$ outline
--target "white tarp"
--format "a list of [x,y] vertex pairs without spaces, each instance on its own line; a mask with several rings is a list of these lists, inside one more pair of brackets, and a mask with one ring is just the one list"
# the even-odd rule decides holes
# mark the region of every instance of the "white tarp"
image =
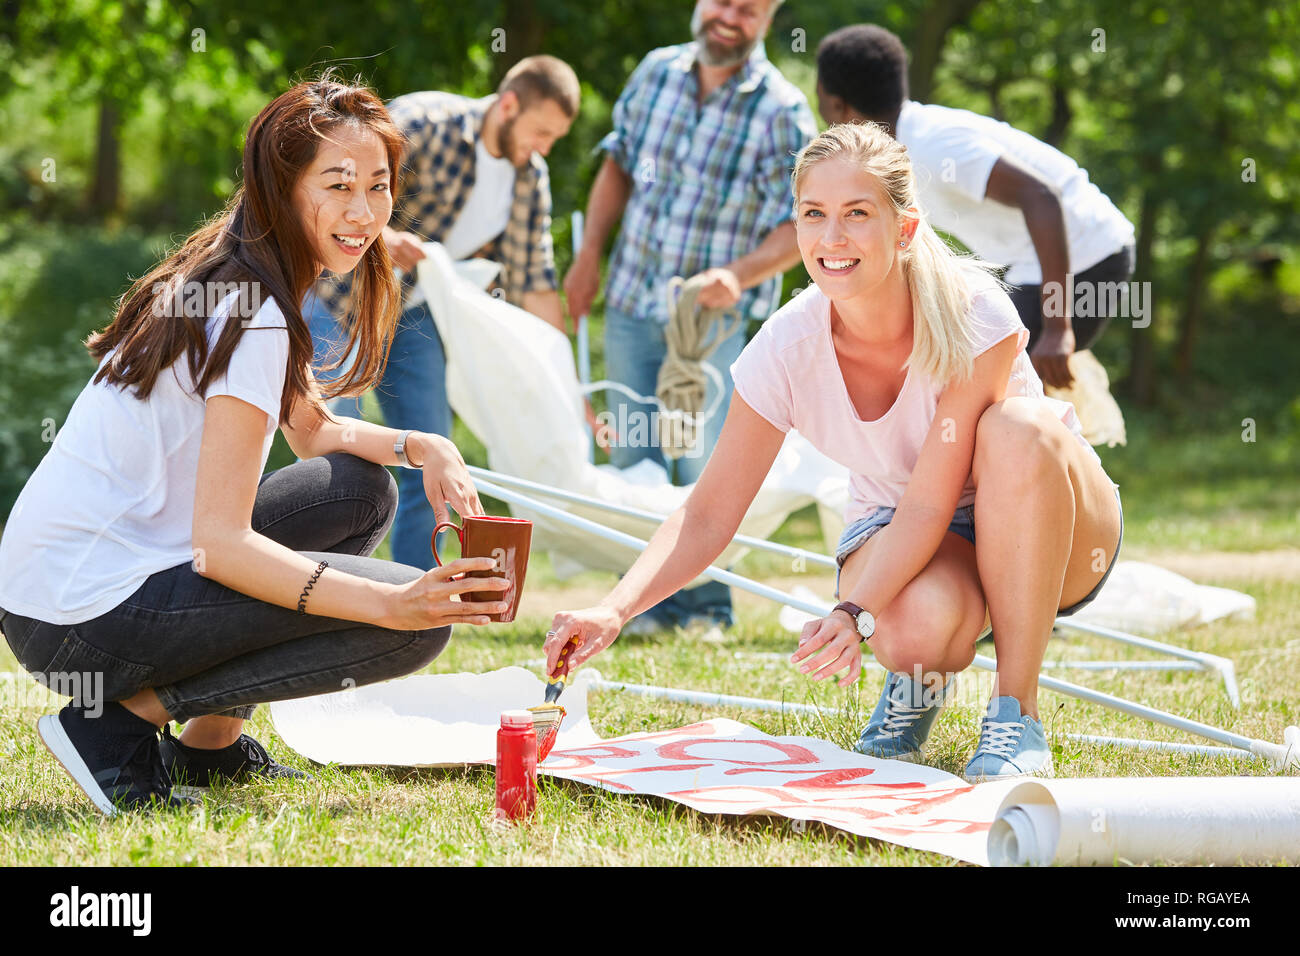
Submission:
[[[415,766],[449,766],[495,762],[496,735],[502,710],[524,708],[543,703],[546,683],[522,667],[510,667],[484,674],[417,675],[302,699],[272,702],[269,707],[278,734],[297,752],[321,764]],[[580,683],[566,690],[563,702],[566,712],[555,746],[580,746],[599,740],[588,719],[586,687]]]
[[1249,595],[1229,589],[1198,584],[1169,570],[1150,564],[1133,561],[1119,561],[1095,601],[1074,616],[1078,621],[1137,633],[1152,634],[1196,626],[1227,617],[1253,618],[1256,607],[1255,599]]
[[[564,334],[535,316],[483,291],[479,284],[491,279],[475,262],[454,264],[440,243],[428,243],[417,272],[447,354],[447,391],[451,406],[487,449],[490,469],[598,499],[667,515],[680,506],[691,488],[671,486],[661,468],[649,462],[625,471],[589,463],[583,403],[570,342]],[[822,455],[797,433],[791,433],[742,523],[740,533],[765,539],[778,529],[789,514],[813,502],[818,503],[829,548],[837,539],[848,497],[848,470]],[[624,572],[637,557],[629,548],[598,539],[516,506],[513,513],[535,521],[534,545],[550,551],[560,573],[582,567]],[[645,521],[619,517],[597,509],[550,500],[550,504],[645,539],[653,530]],[[723,567],[738,559],[745,549],[733,546],[716,563]]]

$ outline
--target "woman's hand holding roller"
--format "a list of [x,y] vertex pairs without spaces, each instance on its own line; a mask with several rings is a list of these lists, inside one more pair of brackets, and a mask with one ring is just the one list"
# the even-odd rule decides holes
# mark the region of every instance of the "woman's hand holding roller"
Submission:
[[571,612],[561,611],[555,615],[543,649],[546,655],[546,674],[552,674],[558,664],[561,652],[571,639],[576,637],[580,642],[569,658],[570,673],[575,668],[612,644],[619,634],[624,623],[623,619],[609,607],[598,605],[585,609]]

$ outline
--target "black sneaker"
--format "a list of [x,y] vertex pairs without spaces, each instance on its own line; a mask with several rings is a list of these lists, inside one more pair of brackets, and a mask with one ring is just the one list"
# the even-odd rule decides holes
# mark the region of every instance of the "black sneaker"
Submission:
[[111,818],[120,811],[190,806],[197,801],[173,793],[170,778],[160,756],[157,727],[115,702],[105,702],[98,717],[89,716],[83,707],[70,702],[58,714],[40,717],[37,724],[38,733],[47,748],[99,810]]
[[311,775],[276,762],[257,740],[243,733],[234,744],[218,749],[205,749],[190,747],[173,736],[168,723],[164,726],[160,747],[163,761],[176,785],[187,788],[198,787],[210,787],[216,782],[240,782],[252,779],[311,779]]

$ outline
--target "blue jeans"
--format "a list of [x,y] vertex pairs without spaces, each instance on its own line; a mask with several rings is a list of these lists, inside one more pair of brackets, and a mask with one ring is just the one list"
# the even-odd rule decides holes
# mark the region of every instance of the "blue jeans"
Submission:
[[[410,429],[451,437],[452,415],[446,393],[446,364],[444,348],[427,304],[422,303],[405,309],[400,316],[383,378],[376,392],[386,425],[393,428]],[[393,560],[399,563],[428,570],[434,566],[430,543],[436,520],[424,491],[423,475],[420,470],[397,468],[399,499],[392,532],[391,549]],[[315,319],[312,330],[318,356],[331,343],[336,343],[342,334],[329,313],[320,308],[324,315]],[[360,418],[359,407],[355,414],[331,405],[331,411]]]
[[[645,425],[639,430],[646,440],[623,444],[634,436],[627,432],[627,423],[651,422],[658,406],[634,401],[618,391],[606,390],[607,404],[615,430],[620,432],[618,444],[609,451],[612,463],[623,469],[649,457],[667,468],[675,484],[684,485],[697,481],[720,435],[733,389],[730,367],[747,344],[744,326],[725,340],[707,361],[721,373],[723,386],[722,400],[717,410],[698,432],[698,455],[668,462],[659,449],[656,430]],[[652,397],[655,393],[658,374],[667,354],[664,326],[653,320],[638,320],[616,310],[605,310],[605,358],[607,378],[622,383],[642,396]],[[679,591],[645,613],[665,625],[685,624],[693,617],[706,617],[730,626],[732,619],[731,589],[717,582],[709,582],[695,588]],[[718,389],[710,379],[703,406],[707,409],[717,397]]]
[[[211,713],[248,718],[258,703],[307,697],[403,676],[423,668],[441,652],[450,637],[450,626],[407,631],[307,613],[259,600],[198,574],[190,562],[151,574],[133,594],[109,612],[75,625],[57,625],[0,610],[0,626],[18,663],[35,675],[96,675],[103,701],[119,701],[151,687],[165,708],[177,722]],[[261,476],[251,519],[252,529],[316,562],[327,559],[330,569],[391,584],[407,584],[423,575],[419,569],[369,557],[392,523],[398,493],[387,469],[345,453],[336,453],[295,463]]]
[[[346,339],[333,316],[320,301],[313,292],[309,292],[303,303],[302,311],[312,336],[314,345],[313,366],[332,363],[346,345]],[[340,416],[361,419],[361,398],[335,398],[327,403],[331,412]],[[345,375],[352,365],[355,357],[353,352],[338,369],[316,375],[320,383],[333,382]]]

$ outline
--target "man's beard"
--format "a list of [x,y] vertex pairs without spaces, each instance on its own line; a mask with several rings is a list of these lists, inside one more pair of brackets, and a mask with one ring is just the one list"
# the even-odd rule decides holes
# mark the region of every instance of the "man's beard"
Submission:
[[745,61],[762,39],[762,35],[755,36],[751,41],[731,50],[711,44],[707,35],[708,27],[713,24],[702,24],[700,9],[698,2],[692,14],[690,29],[697,44],[697,57],[702,64],[712,67],[731,67]]
[[530,163],[531,154],[525,157],[522,163],[516,163],[515,158],[516,141],[513,134],[514,130],[514,125],[518,118],[517,116],[502,122],[498,132],[498,146],[503,158],[507,159],[516,169],[523,169]]

